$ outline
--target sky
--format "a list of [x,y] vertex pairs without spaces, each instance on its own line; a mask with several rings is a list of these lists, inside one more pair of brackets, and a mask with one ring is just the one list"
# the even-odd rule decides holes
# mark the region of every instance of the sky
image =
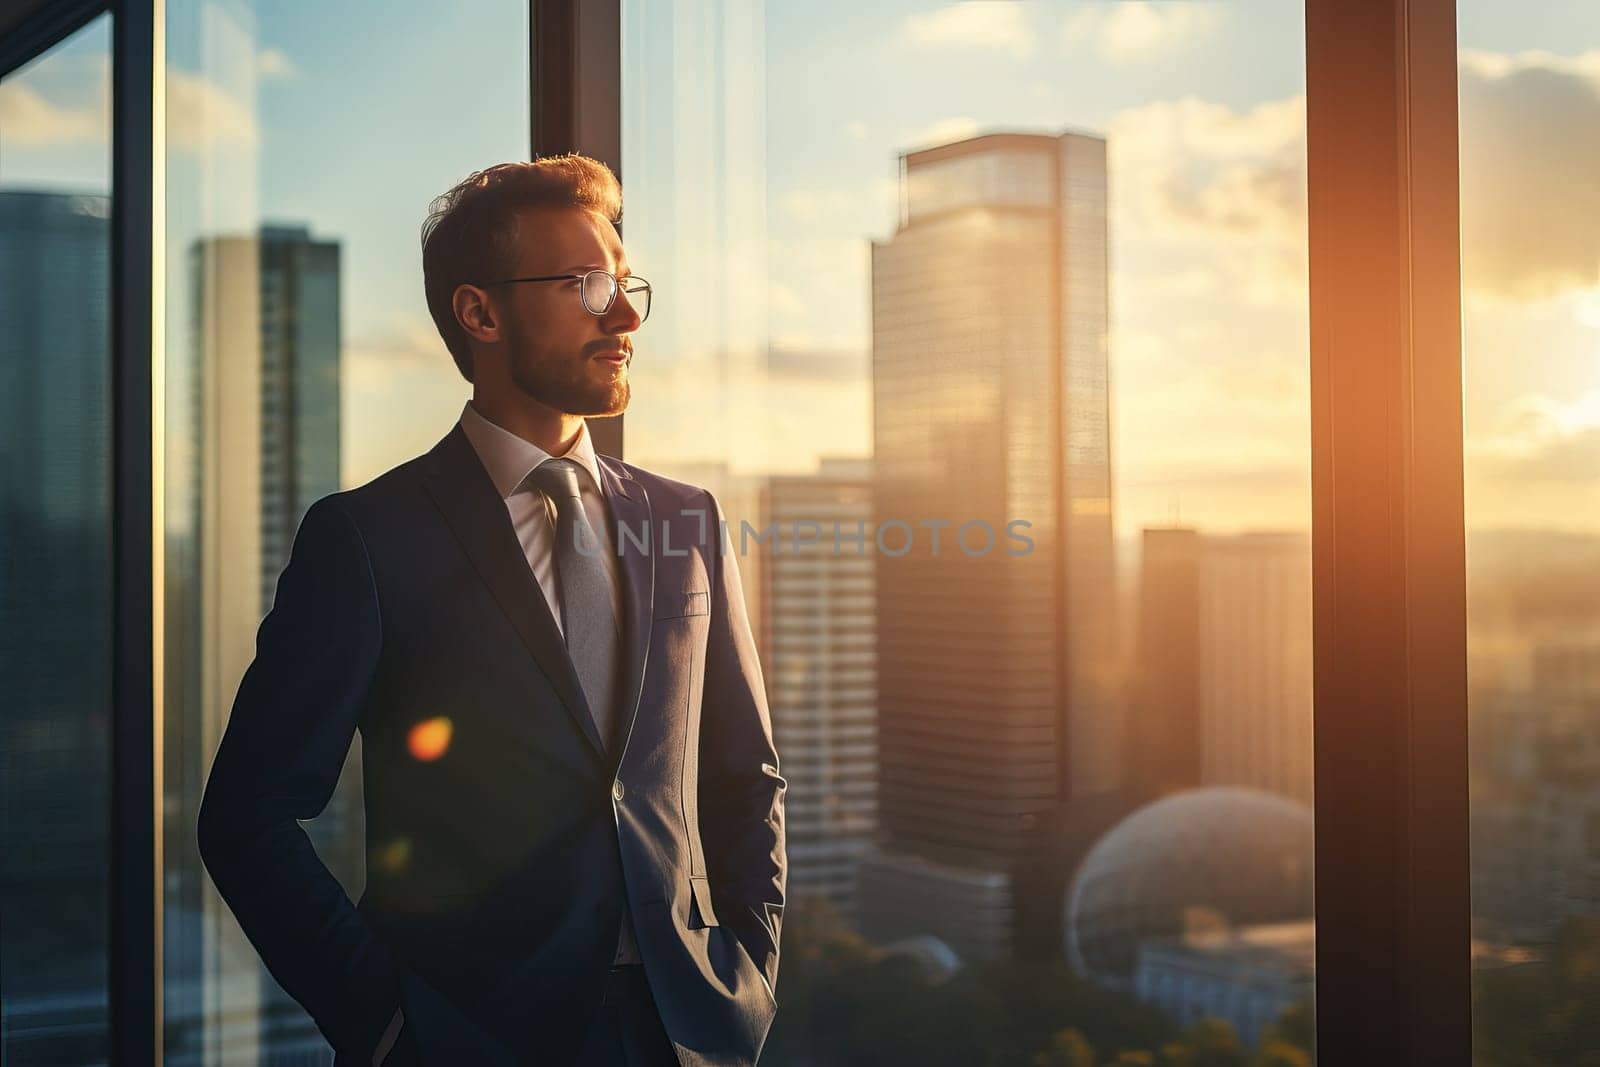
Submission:
[[[1173,519],[1219,531],[1309,527],[1309,390],[1305,269],[1303,24],[1296,3],[1249,2],[749,4],[729,0],[624,4],[624,236],[634,268],[657,285],[657,310],[636,339],[634,404],[628,416],[629,458],[665,469],[710,460],[750,473],[809,470],[820,457],[871,451],[868,244],[893,234],[899,152],[988,130],[1089,131],[1108,138],[1111,212],[1111,379],[1115,520],[1120,536]],[[466,395],[423,306],[417,233],[429,199],[478,166],[528,155],[526,5],[518,0],[470,0],[441,20],[436,5],[168,0],[168,323],[188,321],[182,251],[199,233],[238,232],[260,220],[306,224],[344,248],[345,484],[357,484],[427,448],[447,430]],[[1468,523],[1477,526],[1600,529],[1600,185],[1600,4],[1460,1]],[[103,189],[108,183],[105,19],[0,86],[0,184]],[[182,389],[185,337],[169,333],[169,387]]]

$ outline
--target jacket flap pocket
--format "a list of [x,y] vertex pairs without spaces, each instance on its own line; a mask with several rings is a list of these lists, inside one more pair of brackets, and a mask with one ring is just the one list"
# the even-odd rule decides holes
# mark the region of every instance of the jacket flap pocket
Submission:
[[709,879],[702,876],[690,876],[691,891],[690,914],[688,926],[692,929],[719,925],[712,901]]
[[709,613],[709,594],[707,590],[695,590],[678,592],[663,590],[656,592],[654,618],[664,619],[695,615],[704,615]]

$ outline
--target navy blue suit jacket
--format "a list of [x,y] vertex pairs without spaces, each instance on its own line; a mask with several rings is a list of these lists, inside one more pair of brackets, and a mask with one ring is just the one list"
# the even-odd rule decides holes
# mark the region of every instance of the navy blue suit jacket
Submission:
[[[622,736],[604,745],[557,627],[489,476],[458,424],[432,450],[363,486],[317,500],[302,521],[209,776],[198,824],[201,855],[219,891],[273,975],[309,1013],[345,1063],[366,1065],[398,1006],[404,1009],[404,1035],[388,1063],[570,1063],[598,1008],[626,902],[663,1023],[685,1065],[754,1064],[773,1018],[786,878],[782,776],[735,559],[719,533],[722,511],[710,493],[602,455],[598,458],[611,517],[633,532],[618,539],[625,594]],[[368,883],[355,904],[320,860],[299,824],[325,809],[356,730],[362,733]]]

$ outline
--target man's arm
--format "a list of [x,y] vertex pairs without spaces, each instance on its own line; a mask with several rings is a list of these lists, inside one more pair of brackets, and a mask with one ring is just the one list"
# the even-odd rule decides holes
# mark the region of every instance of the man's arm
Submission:
[[708,533],[715,546],[700,735],[700,823],[710,877],[719,894],[717,910],[720,921],[731,927],[775,991],[787,872],[783,803],[787,782],[781,777],[761,670],[748,617],[736,558],[727,552],[720,533],[724,516],[719,503],[707,492],[707,514],[712,517]]
[[289,563],[279,579],[274,606],[259,626],[255,659],[245,673],[207,783],[198,823],[200,853],[214,883],[273,976],[309,1013],[334,1048],[370,1062],[394,1043],[403,972],[318,856],[298,820],[315,818],[327,806],[344,762],[378,662],[382,637],[375,584],[362,536],[337,501],[325,497],[309,509],[295,537]]

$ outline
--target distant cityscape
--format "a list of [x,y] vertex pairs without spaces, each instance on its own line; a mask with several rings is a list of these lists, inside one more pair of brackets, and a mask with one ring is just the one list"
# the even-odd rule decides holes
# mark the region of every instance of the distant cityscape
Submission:
[[[736,475],[715,458],[662,470],[712,488],[732,522],[874,525],[889,515],[1031,520],[1032,554],[936,552],[921,538],[902,556],[777,546],[740,557],[785,778],[792,910],[823,909],[875,959],[897,960],[930,983],[975,967],[1062,966],[1077,982],[1158,1012],[1179,1028],[1222,1019],[1251,1048],[1313,990],[1311,544],[1305,529],[1219,534],[1176,523],[1137,531],[1137,567],[1119,567],[1113,500],[1106,140],[1088,133],[984,134],[903,155],[903,216],[894,234],[871,243],[873,455],[825,457],[812,475]],[[312,502],[341,488],[341,242],[301,224],[206,236],[186,250],[193,314],[185,324],[188,395],[169,398],[168,420],[189,446],[171,451],[165,603],[165,938],[167,1063],[327,1063],[327,1047],[309,1019],[265,971],[200,867],[193,832],[206,772],[298,524]],[[108,765],[108,665],[82,650],[108,647],[107,316],[81,293],[108,291],[109,205],[105,197],[12,189],[0,193],[0,278],[30,290],[0,321],[0,396],[15,398],[0,507],[0,647],[13,702],[0,723],[8,803],[4,966],[6,1050],[19,1063],[48,1062],[65,1047],[91,1060],[104,1039],[105,924],[82,919],[105,892],[107,777],[82,770]],[[1564,919],[1600,908],[1600,537],[1474,531],[1470,577],[1474,955],[1480,967],[1512,968],[1542,959]],[[358,742],[328,810],[306,828],[353,899],[365,884]],[[55,570],[65,545],[84,567]]]

